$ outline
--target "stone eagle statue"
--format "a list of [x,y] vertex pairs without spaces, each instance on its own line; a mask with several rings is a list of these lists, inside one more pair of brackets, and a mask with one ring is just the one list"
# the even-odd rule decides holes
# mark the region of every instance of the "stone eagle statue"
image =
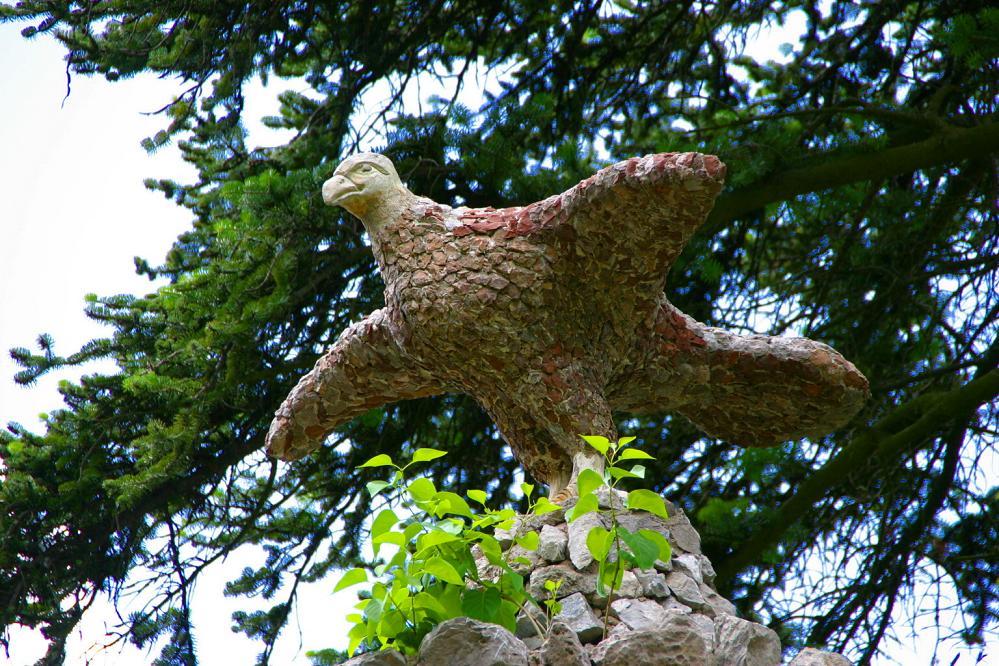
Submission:
[[724,182],[725,166],[716,157],[694,153],[649,155],[608,166],[565,192],[526,206],[509,208],[453,208],[413,194],[404,186],[389,158],[364,152],[344,160],[321,190],[326,204],[344,207],[364,223],[385,284],[385,306],[349,327],[292,391],[276,413],[267,436],[268,453],[284,460],[296,460],[320,446],[333,429],[370,409],[396,401],[452,392],[469,393],[488,412],[520,463],[555,496],[574,487],[574,478],[583,468],[602,470],[602,460],[578,435],[617,437],[613,413],[677,412],[708,434],[744,446],[769,446],[802,436],[821,436],[847,423],[868,396],[868,380],[848,361],[827,345],[807,339],[737,334],[697,322],[674,307],[663,294],[667,273],[693,233],[706,217]]

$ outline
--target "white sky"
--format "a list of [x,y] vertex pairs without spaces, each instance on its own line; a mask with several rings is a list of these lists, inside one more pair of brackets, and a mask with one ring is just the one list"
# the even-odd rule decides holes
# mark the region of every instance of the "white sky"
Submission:
[[[0,26],[0,224],[0,425],[12,420],[38,430],[37,414],[62,406],[56,381],[79,373],[46,377],[27,390],[14,384],[11,378],[17,368],[6,353],[11,346],[32,346],[39,332],[52,333],[58,354],[71,354],[87,341],[106,332],[83,315],[84,294],[146,293],[155,286],[134,273],[133,256],[142,256],[157,265],[177,235],[190,225],[187,212],[141,184],[144,177],[190,179],[193,172],[170,145],[149,156],[138,143],[164,126],[162,117],[141,115],[167,104],[178,91],[176,84],[146,76],[109,85],[100,78],[73,77],[71,96],[63,104],[66,88],[63,49],[50,39],[23,40],[19,25],[4,24]],[[250,552],[210,571],[200,582],[194,601],[197,646],[201,663],[253,663],[259,645],[229,631],[231,613],[237,609],[250,610],[246,601],[222,599],[222,587],[255,557]],[[304,650],[346,645],[345,607],[355,599],[351,590],[339,594],[335,604],[328,594],[332,581],[306,589],[295,621],[284,631],[272,664],[308,664]],[[88,613],[70,642],[68,664],[149,664],[151,654],[131,648],[101,650],[107,628],[117,623],[113,610],[104,603]],[[14,631],[9,663],[16,666],[31,664],[44,653],[44,642],[36,632]],[[928,664],[932,647],[918,643],[891,648],[893,659],[878,663]],[[248,120],[276,112],[276,92],[256,86],[249,95]],[[939,663],[948,664],[955,652],[944,652]],[[975,663],[965,652],[958,664]],[[765,46],[775,52],[777,40]]]

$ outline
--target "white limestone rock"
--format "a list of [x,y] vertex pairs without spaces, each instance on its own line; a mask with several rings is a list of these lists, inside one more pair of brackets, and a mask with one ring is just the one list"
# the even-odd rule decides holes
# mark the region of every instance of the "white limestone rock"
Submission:
[[778,666],[781,662],[781,646],[777,634],[765,626],[729,615],[721,615],[715,619],[715,637],[714,666]]
[[710,587],[704,583],[699,583],[699,590],[706,603],[704,612],[712,617],[716,617],[720,615],[737,615],[736,607],[728,600],[723,597]]
[[706,602],[696,582],[688,576],[677,571],[673,571],[666,576],[666,582],[673,595],[682,603],[696,610],[702,609],[706,606]]
[[633,631],[643,631],[657,629],[663,626],[667,620],[667,612],[659,603],[650,600],[630,599],[617,599],[611,603],[611,609],[621,621],[625,625]]
[[545,628],[548,622],[548,620],[543,610],[532,603],[527,603],[518,614],[516,620],[516,628],[515,635],[519,638],[523,639],[538,635],[537,627]]
[[590,660],[577,635],[569,626],[562,622],[554,622],[548,635],[538,651],[537,655],[542,666],[590,666]]
[[542,601],[550,598],[550,594],[544,587],[544,583],[549,580],[561,581],[561,586],[556,597],[560,599],[576,593],[593,594],[596,590],[596,573],[579,573],[570,563],[562,563],[540,567],[531,572],[528,584],[528,592],[536,599]]
[[593,663],[598,666],[636,666],[642,664],[654,664],[658,666],[703,666],[709,663],[710,655],[710,645],[706,643],[699,628],[689,615],[670,613],[668,619],[668,624],[658,629],[622,633],[601,643],[592,654]]
[[568,538],[565,530],[559,527],[548,525],[543,525],[539,535],[539,544],[537,549],[537,553],[540,557],[548,562],[553,563],[564,561],[567,557]]
[[342,663],[341,666],[407,666],[407,660],[402,654],[393,649],[389,649],[365,653],[352,658],[347,661]]
[[432,630],[422,641],[419,652],[419,662],[421,666],[528,666],[528,650],[525,644],[506,629],[498,625],[486,623],[464,617],[460,617],[445,621]]
[[582,643],[599,641],[603,634],[603,623],[599,620],[582,594],[576,593],[565,598],[561,601],[562,605],[561,611],[555,616],[554,620],[563,623],[573,631]]
[[672,559],[673,570],[686,575],[697,583],[703,582],[700,562],[697,555],[688,553],[684,553]]
[[669,538],[671,545],[679,549],[688,553],[701,554],[701,544],[700,537],[683,512],[678,509],[675,513],[671,514],[669,518],[666,522],[670,533]]
[[852,663],[845,657],[839,654],[820,650],[813,648],[805,648],[790,662],[789,666],[852,666]]
[[665,575],[656,571],[643,571],[640,569],[634,569],[633,572],[641,586],[641,596],[652,598],[666,598],[670,596],[670,592],[666,583],[666,579]]

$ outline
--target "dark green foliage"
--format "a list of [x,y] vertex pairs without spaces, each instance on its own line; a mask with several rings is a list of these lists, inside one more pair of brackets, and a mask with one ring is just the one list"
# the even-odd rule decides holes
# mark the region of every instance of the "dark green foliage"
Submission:
[[[729,166],[728,188],[671,275],[668,294],[686,313],[725,327],[806,334],[836,347],[871,379],[873,398],[851,427],[825,438],[758,453],[707,440],[676,417],[635,419],[626,426],[657,458],[645,477],[693,515],[728,595],[799,644],[825,644],[867,663],[891,635],[891,613],[921,592],[954,589],[960,602],[951,630],[971,644],[994,634],[998,610],[995,492],[975,472],[995,439],[999,241],[996,11],[989,2],[668,2],[642,3],[430,2],[26,2],[0,8],[0,19],[28,21],[25,33],[53,31],[68,48],[71,71],[115,79],[145,72],[181,77],[188,91],[165,110],[164,128],[146,147],[180,151],[199,171],[197,183],[148,182],[191,212],[192,224],[159,266],[138,260],[138,271],[169,282],[148,296],[93,297],[86,314],[108,325],[108,335],[63,358],[45,336],[37,351],[14,349],[23,384],[52,369],[108,357],[122,370],[62,386],[68,408],[52,414],[41,435],[13,425],[0,436],[0,607],[3,621],[43,627],[52,640],[49,663],[58,663],[65,638],[94,594],[135,591],[127,573],[140,565],[153,572],[155,604],[129,621],[135,643],[169,634],[163,663],[190,663],[193,649],[187,605],[189,587],[204,567],[244,543],[259,544],[268,555],[227,590],[272,600],[270,610],[236,617],[240,630],[261,640],[263,664],[295,600],[297,580],[315,580],[357,562],[369,476],[352,470],[377,452],[398,456],[424,445],[450,451],[430,472],[437,487],[514,490],[513,465],[484,414],[467,397],[449,396],[396,405],[360,417],[311,458],[289,465],[271,463],[259,450],[271,414],[294,382],[348,323],[380,305],[381,286],[357,222],[321,205],[317,186],[374,119],[366,140],[390,154],[413,190],[441,201],[500,206],[529,202],[567,188],[605,162],[651,151],[698,150],[719,155]],[[400,93],[372,119],[357,101],[378,82],[411,87],[417,77],[449,76],[471,87],[473,60],[502,83],[480,108],[464,108],[449,99],[404,110]],[[300,77],[269,124],[296,132],[286,145],[265,150],[245,144],[242,85],[254,77]],[[743,53],[745,40],[764,26],[804,16],[802,43],[788,46],[786,62],[758,62]]]

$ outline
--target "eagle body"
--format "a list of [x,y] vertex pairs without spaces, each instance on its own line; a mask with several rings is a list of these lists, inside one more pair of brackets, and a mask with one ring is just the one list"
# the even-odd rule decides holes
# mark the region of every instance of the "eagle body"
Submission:
[[687,153],[650,155],[612,165],[561,194],[527,206],[503,209],[452,208],[409,193],[385,156],[364,153],[344,160],[322,190],[327,203],[343,206],[364,221],[385,285],[385,306],[349,328],[295,388],[275,415],[268,437],[268,451],[279,457],[294,460],[320,445],[334,428],[370,408],[398,400],[450,392],[470,393],[489,414],[521,464],[555,494],[567,487],[582,468],[600,469],[601,461],[584,447],[580,433],[617,437],[612,413],[679,412],[712,435],[746,446],[767,446],[802,436],[824,434],[848,421],[867,396],[867,381],[847,360],[827,346],[808,339],[736,334],[699,323],[675,308],[663,294],[668,270],[698,225],[703,222],[723,184],[724,166],[716,157]]

